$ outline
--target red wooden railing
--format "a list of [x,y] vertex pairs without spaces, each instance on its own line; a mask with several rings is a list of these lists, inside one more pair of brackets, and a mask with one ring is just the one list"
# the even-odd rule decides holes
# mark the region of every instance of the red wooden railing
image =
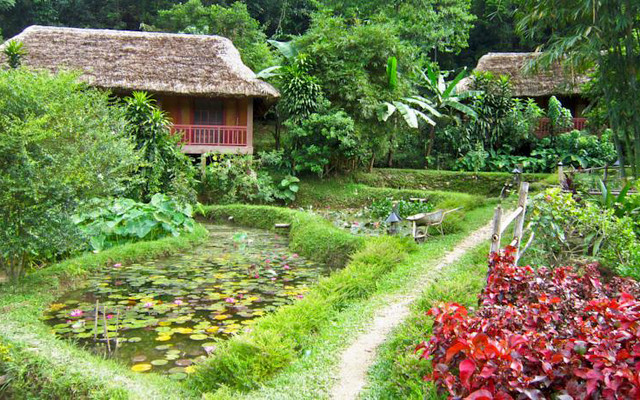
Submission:
[[[538,126],[534,132],[537,137],[542,138],[548,136],[551,132],[551,124],[549,118],[542,118],[539,122]],[[567,132],[575,129],[580,130],[585,129],[587,120],[586,118],[573,118],[573,126],[565,129],[563,132]]]
[[204,125],[188,125],[178,124],[172,126],[172,132],[182,132],[182,144],[187,145],[218,146],[247,146],[247,126],[241,126]]

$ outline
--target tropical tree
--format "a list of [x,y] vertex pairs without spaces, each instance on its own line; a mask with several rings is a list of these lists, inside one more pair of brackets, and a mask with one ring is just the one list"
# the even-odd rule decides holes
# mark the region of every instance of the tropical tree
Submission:
[[15,40],[10,40],[6,45],[3,51],[7,58],[7,62],[10,68],[15,69],[20,66],[22,57],[26,54],[26,51],[24,50],[23,43]]
[[527,38],[537,39],[552,31],[551,36],[538,48],[544,53],[535,60],[535,66],[545,67],[560,61],[574,72],[584,72],[592,70],[596,81],[592,92],[594,102],[606,111],[608,122],[615,133],[614,137],[621,166],[628,160],[631,164],[634,175],[638,176],[640,169],[640,106],[640,40],[640,2],[633,0],[548,0],[530,1],[520,0],[521,5],[519,15],[518,28]]
[[121,108],[110,104],[108,93],[92,89],[76,81],[76,75],[64,74],[32,73],[20,68],[0,71],[0,106],[3,115],[0,119],[0,270],[13,279],[19,279],[29,267],[64,256],[78,249],[83,244],[78,231],[70,218],[80,203],[94,197],[123,195],[139,161],[132,142],[125,133],[125,124]]

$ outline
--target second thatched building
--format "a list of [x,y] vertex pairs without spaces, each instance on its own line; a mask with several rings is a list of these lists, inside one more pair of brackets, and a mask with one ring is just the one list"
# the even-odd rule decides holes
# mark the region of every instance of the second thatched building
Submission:
[[[496,76],[508,76],[511,84],[513,96],[520,98],[532,98],[542,107],[547,108],[550,96],[556,96],[564,106],[569,109],[574,117],[574,129],[584,129],[587,120],[583,117],[583,112],[589,103],[587,99],[582,93],[582,87],[590,78],[585,75],[575,74],[565,69],[559,64],[545,70],[529,71],[526,67],[541,53],[526,52],[512,53],[490,53],[483,55],[479,60],[474,72],[488,72]],[[457,87],[458,91],[473,89],[473,75],[460,81]],[[536,132],[537,136],[546,136],[549,132],[549,121],[543,118]]]
[[218,36],[157,33],[111,30],[31,26],[12,39],[23,42],[26,53],[22,64],[28,68],[48,70],[54,72],[61,70],[79,71],[81,79],[93,86],[110,90],[119,95],[127,95],[134,91],[146,91],[152,93],[160,105],[171,117],[174,131],[181,132],[183,139],[183,151],[190,154],[200,154],[211,151],[239,153],[253,153],[253,121],[255,110],[263,110],[278,99],[279,93],[274,87],[256,78],[255,74],[242,62],[239,53],[230,40]]

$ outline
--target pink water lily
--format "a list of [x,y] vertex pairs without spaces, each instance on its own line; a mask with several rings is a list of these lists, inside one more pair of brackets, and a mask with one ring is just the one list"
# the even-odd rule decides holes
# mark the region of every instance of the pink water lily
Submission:
[[272,277],[271,280],[271,281],[275,281],[278,279],[276,277]]
[[117,263],[112,266],[117,268],[122,266],[122,264],[121,263]]
[[109,314],[105,317],[108,319],[112,319],[114,316],[111,314]]
[[182,305],[185,303],[182,300],[178,299],[174,301],[174,304],[178,306]]
[[296,253],[295,253],[291,256],[294,258],[298,258],[300,256]]
[[266,259],[265,262],[266,263],[268,264],[272,261],[270,259]]
[[291,269],[289,265],[287,264],[283,266],[284,271],[285,270],[289,270]]
[[147,302],[144,304],[144,308],[149,308],[153,307],[154,304],[151,302]]
[[256,279],[260,278],[259,277],[259,275],[257,274],[253,277]]
[[229,297],[224,300],[228,303],[235,303],[236,301],[237,300],[232,297]]
[[83,311],[79,309],[74,309],[76,310],[71,311],[69,315],[72,317],[79,317],[83,315]]
[[209,354],[213,352],[214,350],[215,352],[216,347],[214,346],[204,346],[204,349],[207,354]]
[[304,295],[300,294],[296,296],[299,300],[300,299],[304,298]]

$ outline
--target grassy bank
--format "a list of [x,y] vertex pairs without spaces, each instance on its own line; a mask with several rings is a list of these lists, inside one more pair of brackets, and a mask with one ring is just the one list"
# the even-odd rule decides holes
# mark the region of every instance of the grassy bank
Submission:
[[8,356],[0,359],[0,375],[6,383],[0,386],[0,398],[25,399],[39,398],[72,399],[108,399],[189,398],[190,394],[182,387],[162,376],[135,374],[120,364],[95,356],[69,341],[57,339],[50,331],[50,327],[39,319],[48,305],[65,292],[83,283],[83,277],[92,271],[115,262],[126,264],[170,254],[189,248],[206,239],[207,231],[198,225],[194,233],[148,242],[140,242],[116,247],[97,254],[89,253],[57,264],[29,275],[18,284],[0,286],[0,345],[9,347]]
[[276,223],[285,223],[290,224],[289,232],[289,247],[293,250],[308,258],[324,263],[332,267],[342,267],[347,263],[349,256],[364,245],[364,239],[350,234],[345,231],[336,228],[328,221],[321,217],[307,213],[289,209],[267,206],[234,205],[226,206],[205,206],[202,211],[203,215],[210,220],[218,222],[229,221],[229,218],[241,225],[266,229],[273,229]]
[[389,302],[392,297],[415,285],[415,276],[430,273],[436,261],[452,248],[470,232],[489,221],[494,205],[489,204],[465,214],[463,231],[450,235],[432,237],[426,245],[402,249],[403,242],[392,243],[387,238],[370,241],[354,256],[353,260],[345,269],[333,274],[318,285],[309,296],[293,305],[281,309],[256,324],[254,332],[236,337],[223,346],[220,352],[201,367],[192,383],[197,388],[211,391],[206,399],[310,399],[327,398],[333,371],[339,359],[340,352],[374,315],[375,311]]
[[438,395],[433,384],[424,382],[422,378],[427,370],[427,361],[421,361],[415,353],[415,348],[422,340],[428,340],[432,326],[432,319],[426,316],[426,311],[442,302],[456,302],[467,307],[477,307],[477,299],[486,281],[488,244],[486,243],[467,254],[459,261],[442,271],[436,282],[428,287],[419,301],[414,304],[411,317],[393,332],[391,339],[384,344],[378,353],[376,362],[369,372],[369,385],[361,395],[361,399],[440,399],[444,397]]
[[[514,181],[514,174],[498,172],[478,172],[480,173],[436,170],[388,169],[375,169],[370,173],[356,173],[353,178],[354,182],[374,187],[397,188],[435,191],[449,191],[460,192],[489,197],[497,197],[505,183]],[[542,182],[552,174],[532,174],[526,173],[521,175],[523,180],[532,183]]]

